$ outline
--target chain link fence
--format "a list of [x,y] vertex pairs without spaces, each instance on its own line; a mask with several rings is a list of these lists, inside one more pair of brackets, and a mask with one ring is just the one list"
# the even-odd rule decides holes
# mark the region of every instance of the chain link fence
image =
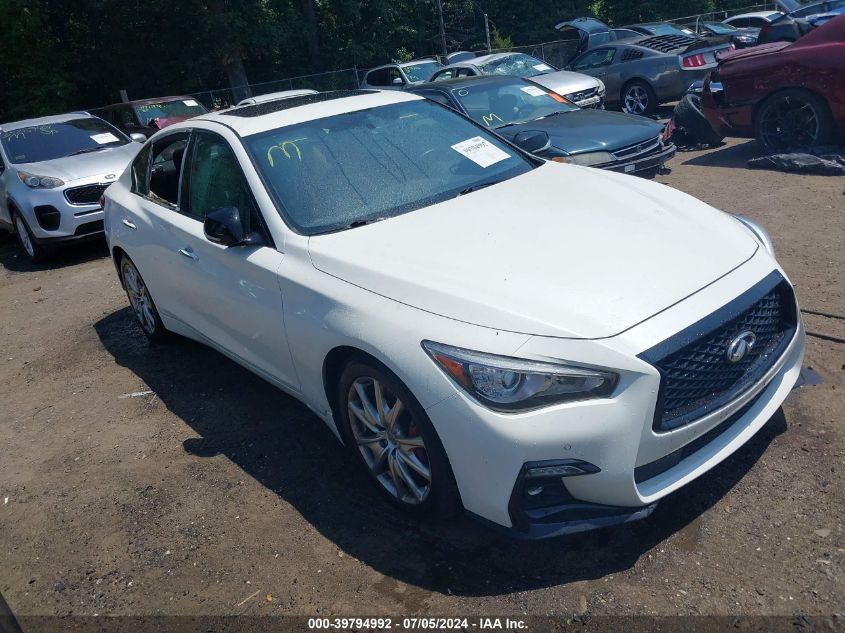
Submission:
[[311,74],[252,84],[235,89],[231,88],[224,88],[194,93],[190,95],[200,102],[208,109],[215,110],[226,108],[234,105],[239,101],[247,96],[257,96],[282,91],[300,89],[313,89],[319,91],[325,91],[358,88],[362,74],[358,68],[347,68],[333,71]]

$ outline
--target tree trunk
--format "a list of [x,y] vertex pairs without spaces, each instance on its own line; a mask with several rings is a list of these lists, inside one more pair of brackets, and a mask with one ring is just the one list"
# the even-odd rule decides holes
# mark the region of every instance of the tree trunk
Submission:
[[238,53],[223,60],[223,65],[234,97],[234,101],[233,105],[251,96],[251,91],[248,85],[248,80],[243,62],[242,55]]
[[300,0],[301,9],[305,25],[305,33],[307,40],[308,49],[312,70],[319,70],[321,67],[321,50],[318,31],[318,25],[315,4],[315,0]]

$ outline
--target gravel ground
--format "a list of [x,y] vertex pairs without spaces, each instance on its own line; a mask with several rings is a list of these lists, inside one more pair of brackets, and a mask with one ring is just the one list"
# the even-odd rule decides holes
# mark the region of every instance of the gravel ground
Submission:
[[[213,351],[183,339],[150,349],[133,319],[111,263],[101,246],[78,247],[39,267],[26,264],[15,243],[0,242],[0,447],[0,592],[18,616],[84,614],[280,614],[319,615],[616,614],[827,615],[845,611],[844,433],[845,345],[810,337],[806,362],[812,381],[797,391],[750,443],[706,476],[669,498],[646,521],[582,535],[528,544],[505,540],[467,518],[441,525],[419,525],[399,517],[381,501],[328,430],[306,408]],[[732,141],[715,150],[679,153],[660,181],[697,196],[718,207],[760,220],[771,230],[780,260],[796,285],[803,308],[845,315],[845,200],[843,179],[745,170],[744,163],[757,152],[753,142]],[[845,321],[807,315],[808,330],[845,338]]]

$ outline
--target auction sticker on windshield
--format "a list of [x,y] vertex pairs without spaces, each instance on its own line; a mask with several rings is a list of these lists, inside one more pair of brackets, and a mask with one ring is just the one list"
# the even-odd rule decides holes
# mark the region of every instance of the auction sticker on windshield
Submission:
[[92,134],[90,138],[99,144],[103,144],[115,142],[118,142],[119,140],[115,135],[109,132],[104,133],[93,135]]
[[548,94],[543,90],[534,86],[527,86],[519,89],[524,92],[532,96],[540,97]]
[[455,150],[474,162],[483,168],[486,168],[494,164],[511,157],[509,154],[493,145],[481,137],[475,137],[451,146]]
[[533,66],[534,69],[540,71],[545,71],[552,70],[552,68],[546,64],[538,64]]
[[198,105],[197,101],[193,100],[183,100],[183,104],[189,107],[193,107]]

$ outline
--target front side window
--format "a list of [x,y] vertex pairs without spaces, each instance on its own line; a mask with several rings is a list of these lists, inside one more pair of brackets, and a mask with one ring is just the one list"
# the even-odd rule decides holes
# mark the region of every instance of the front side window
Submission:
[[579,108],[559,95],[531,82],[516,80],[511,83],[479,84],[472,84],[452,90],[452,95],[459,101],[470,116],[479,123],[489,128],[495,128],[532,121],[553,115],[577,110]]
[[526,54],[516,53],[486,63],[481,66],[484,75],[503,75],[523,77],[530,77],[549,72],[553,72],[555,68],[536,58]]
[[475,187],[520,175],[532,169],[536,164],[493,135],[486,132],[454,112],[422,99],[323,118],[246,137],[244,143],[286,222],[299,232],[311,235],[354,227],[360,223],[388,218],[453,198]]
[[99,151],[128,144],[132,141],[124,134],[100,118],[86,117],[60,122],[20,128],[5,131],[0,134],[0,141],[10,161],[15,164],[22,164],[39,162]]
[[411,82],[422,82],[426,81],[443,65],[438,62],[431,61],[422,63],[405,66],[402,67],[406,75]]
[[210,212],[220,209],[233,207],[238,209],[247,234],[260,228],[257,221],[257,209],[250,189],[236,156],[226,140],[214,133],[195,130],[189,164],[186,168],[188,173],[186,203],[182,205],[184,213],[202,222]]
[[155,103],[136,105],[134,109],[141,126],[150,126],[158,119],[167,120],[165,119],[176,118],[182,120],[200,115],[207,112],[206,108],[197,101],[193,99],[178,99],[178,100]]

